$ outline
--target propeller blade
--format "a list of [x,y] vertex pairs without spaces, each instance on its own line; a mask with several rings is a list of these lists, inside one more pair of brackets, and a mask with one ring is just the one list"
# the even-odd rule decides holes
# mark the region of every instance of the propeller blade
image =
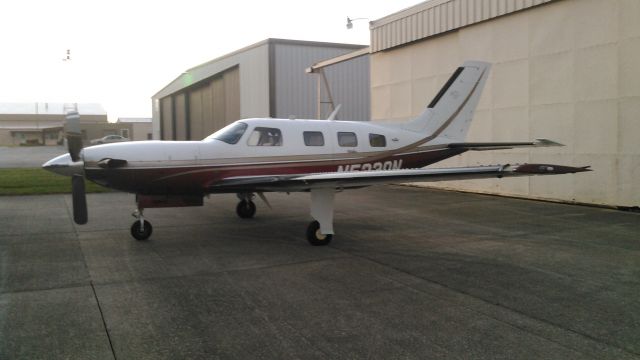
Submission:
[[80,117],[77,111],[68,111],[65,116],[66,122],[66,136],[68,148],[69,153],[73,161],[76,162],[80,160],[79,154],[83,146],[82,139],[82,135],[80,127]]
[[87,205],[86,201],[85,186],[84,179],[83,175],[76,174],[72,176],[72,192],[73,214],[74,219],[75,223],[82,225],[87,223],[88,219]]

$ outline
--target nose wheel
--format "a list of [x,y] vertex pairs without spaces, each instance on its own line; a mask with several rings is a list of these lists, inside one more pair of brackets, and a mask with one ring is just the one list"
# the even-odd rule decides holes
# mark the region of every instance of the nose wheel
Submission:
[[143,218],[143,214],[142,209],[137,209],[132,215],[137,219],[132,225],[130,230],[133,237],[137,240],[141,241],[146,240],[151,236],[152,232],[152,227],[151,223]]

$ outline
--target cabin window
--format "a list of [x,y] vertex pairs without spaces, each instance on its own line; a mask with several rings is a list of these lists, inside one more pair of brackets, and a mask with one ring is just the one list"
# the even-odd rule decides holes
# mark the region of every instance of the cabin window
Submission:
[[338,142],[339,146],[344,147],[356,147],[357,145],[357,138],[355,133],[351,132],[338,132]]
[[282,146],[282,135],[280,129],[274,128],[260,127],[256,127],[253,131],[251,135],[248,140],[248,146]]
[[370,146],[373,147],[386,147],[386,137],[383,135],[370,133],[369,136]]
[[306,146],[324,146],[324,140],[323,133],[318,131],[305,131],[304,133],[303,131],[304,141]]
[[245,132],[247,128],[247,124],[240,122],[229,125],[221,129],[208,137],[207,139],[211,139],[210,138],[222,141],[229,144],[236,144]]

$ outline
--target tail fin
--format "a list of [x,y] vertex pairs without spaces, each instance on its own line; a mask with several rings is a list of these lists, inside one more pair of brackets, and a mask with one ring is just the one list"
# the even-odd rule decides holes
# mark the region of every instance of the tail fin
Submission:
[[427,134],[430,140],[436,137],[444,138],[449,142],[462,142],[465,138],[490,70],[490,63],[475,61],[467,61],[457,69],[430,103],[425,111],[419,116],[405,125],[406,129]]

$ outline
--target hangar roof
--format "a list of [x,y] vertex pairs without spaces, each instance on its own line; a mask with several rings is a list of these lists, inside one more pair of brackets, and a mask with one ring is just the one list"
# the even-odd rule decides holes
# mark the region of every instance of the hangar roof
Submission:
[[554,1],[559,0],[430,0],[400,11],[377,20],[370,22],[371,38],[371,53],[399,46],[484,21]]
[[221,63],[225,60],[259,47],[267,45],[268,46],[281,44],[286,45],[293,45],[311,47],[318,47],[341,48],[356,50],[367,47],[363,45],[309,41],[271,38],[269,38],[224,55],[188,69],[151,97],[154,99],[158,99],[179,91],[195,83],[204,77],[207,78],[214,75],[219,72],[226,70],[230,67],[228,66],[218,69],[219,71],[209,73],[209,70],[215,68],[216,63]]

